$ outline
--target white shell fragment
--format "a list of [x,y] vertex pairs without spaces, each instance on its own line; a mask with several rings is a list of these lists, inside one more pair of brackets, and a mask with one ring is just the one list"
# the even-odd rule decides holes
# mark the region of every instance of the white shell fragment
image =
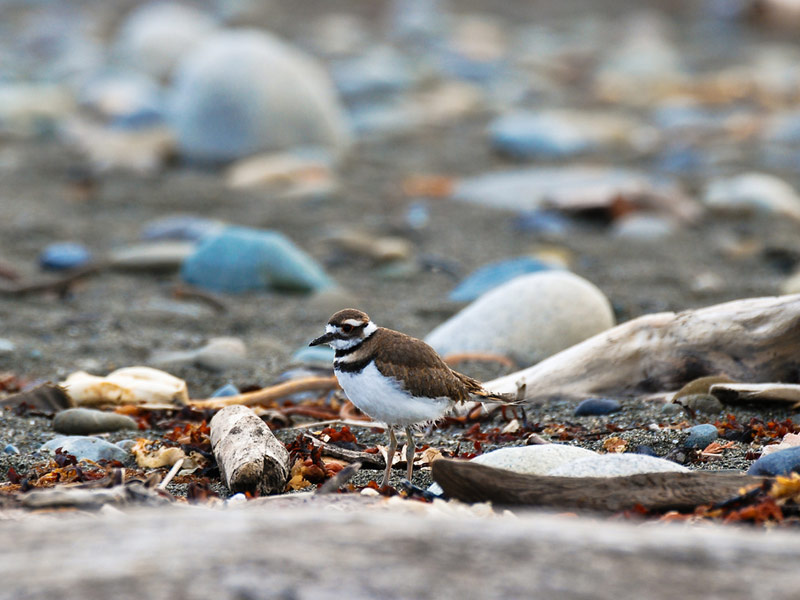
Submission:
[[71,374],[60,384],[66,391],[74,406],[92,406],[108,404],[119,405],[130,404],[185,405],[189,398],[186,382],[163,371],[144,366],[136,366],[116,370],[104,377],[92,375],[83,371],[78,371]]

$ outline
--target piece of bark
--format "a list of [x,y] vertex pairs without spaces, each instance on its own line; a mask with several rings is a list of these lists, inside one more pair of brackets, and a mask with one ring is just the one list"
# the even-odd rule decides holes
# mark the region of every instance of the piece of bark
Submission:
[[764,478],[729,473],[695,472],[684,473],[676,472],[649,473],[614,477],[561,477],[521,474],[472,462],[440,458],[432,463],[432,477],[442,488],[446,496],[467,502],[479,502],[490,501],[499,505],[515,505],[559,509],[580,509],[599,512],[618,512],[640,506],[653,511],[690,510],[701,504],[713,504],[736,496],[743,487],[763,484]]
[[380,454],[375,454],[343,448],[334,444],[327,443],[307,433],[303,437],[322,449],[322,454],[352,463],[361,463],[362,467],[368,469],[384,469],[386,465],[385,461]]
[[327,391],[339,389],[338,381],[334,376],[322,377],[314,376],[290,381],[247,393],[223,397],[198,400],[188,400],[189,404],[197,408],[206,409],[215,409],[233,405],[252,405],[265,404],[292,394],[308,391]]
[[795,384],[773,383],[756,384],[742,383],[722,383],[712,385],[709,392],[724,404],[743,404],[759,402],[769,402],[785,404],[795,407],[800,406],[800,385]]
[[47,382],[29,390],[17,393],[0,400],[0,406],[7,407],[17,407],[23,404],[40,411],[48,413],[56,413],[71,406],[69,397],[63,388],[55,384]]
[[268,426],[248,407],[237,405],[221,409],[210,421],[210,437],[213,451],[223,480],[229,489],[235,492],[257,491],[262,494],[269,494],[283,491],[289,475],[289,454],[285,447],[272,433]]
[[[484,517],[428,510],[419,515],[397,510],[383,498],[361,498],[348,513],[325,506],[340,495],[313,497],[322,504],[279,509],[256,501],[231,510],[172,507],[126,512],[125,518],[74,514],[70,518],[30,517],[2,521],[5,543],[0,545],[1,598],[8,599],[45,600],[170,600],[176,598],[212,598],[220,600],[251,598],[414,598],[420,600],[469,600],[481,598],[602,598],[618,600],[705,600],[796,599],[800,585],[800,538],[795,530],[765,530],[709,524],[698,528],[683,524],[642,526],[641,522],[616,521],[523,513],[514,518]],[[426,506],[410,500],[420,514]]]
[[485,388],[498,393],[516,393],[519,385],[524,385],[524,397],[527,402],[554,396],[585,396],[595,394],[616,394],[647,393],[678,389],[688,382],[703,376],[723,374],[737,381],[797,381],[797,357],[800,350],[800,294],[787,296],[746,299],[678,313],[667,312],[642,316],[601,333],[550,357],[533,366],[486,383]]

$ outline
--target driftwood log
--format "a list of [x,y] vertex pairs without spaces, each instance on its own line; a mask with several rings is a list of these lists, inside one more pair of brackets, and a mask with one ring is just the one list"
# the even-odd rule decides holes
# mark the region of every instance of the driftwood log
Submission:
[[524,386],[524,399],[532,401],[552,396],[584,396],[594,394],[616,394],[647,393],[678,389],[688,382],[702,376],[724,374],[738,382],[796,382],[798,378],[798,357],[800,353],[800,294],[739,300],[700,309],[676,313],[668,312],[642,316],[601,333],[550,357],[533,366],[486,383],[485,387],[495,392],[516,394],[519,386]]
[[212,448],[220,470],[220,474],[227,487],[235,492],[257,491],[263,494],[269,494],[283,491],[287,481],[289,472],[289,454],[285,447],[274,435],[269,428],[249,407],[239,405],[222,408],[210,421],[210,437]]
[[698,528],[674,525],[643,526],[639,523],[610,522],[528,513],[515,518],[422,514],[363,509],[348,513],[323,508],[272,510],[268,506],[248,506],[224,510],[165,508],[114,516],[32,517],[2,522],[0,552],[0,599],[121,600],[196,598],[227,600],[250,598],[353,598],[468,600],[475,598],[612,598],[616,600],[684,600],[769,598],[773,600],[794,599],[800,586],[800,535],[786,531],[760,531],[711,525]]
[[499,505],[517,505],[556,509],[580,509],[598,512],[618,512],[639,506],[655,511],[678,510],[690,510],[701,504],[712,504],[730,499],[740,494],[743,487],[762,485],[765,479],[732,473],[694,472],[663,472],[614,477],[561,477],[521,474],[494,468],[472,462],[440,458],[432,463],[432,477],[444,490],[446,496],[467,502],[481,502],[490,501]]

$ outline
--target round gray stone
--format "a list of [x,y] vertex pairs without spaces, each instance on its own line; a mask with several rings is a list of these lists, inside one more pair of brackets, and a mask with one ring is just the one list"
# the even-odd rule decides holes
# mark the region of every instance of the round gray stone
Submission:
[[72,435],[80,435],[116,431],[123,429],[139,429],[136,421],[129,416],[85,408],[70,408],[58,413],[53,420],[53,427],[56,432]]
[[643,473],[668,472],[689,472],[687,468],[671,461],[642,454],[628,453],[624,454],[611,454],[597,455],[563,464],[549,471],[548,475],[555,476],[578,477],[606,477],[625,476]]
[[689,448],[704,448],[717,439],[718,433],[716,426],[709,424],[699,424],[688,429],[688,436],[684,443],[684,447]]
[[426,341],[442,355],[465,352],[484,352],[509,356],[523,365],[530,365],[614,326],[613,311],[607,298],[594,284],[572,273],[564,271],[547,271],[520,276],[486,293],[435,329],[427,336]]

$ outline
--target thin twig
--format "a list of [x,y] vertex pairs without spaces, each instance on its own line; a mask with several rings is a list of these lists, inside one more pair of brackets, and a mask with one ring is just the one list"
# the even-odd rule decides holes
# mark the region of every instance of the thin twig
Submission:
[[190,400],[188,404],[197,408],[206,409],[215,409],[238,404],[249,406],[263,404],[294,394],[307,391],[328,391],[338,389],[339,385],[334,376],[324,377],[313,376],[294,380],[242,394],[231,396],[198,400]]
[[0,294],[12,296],[21,296],[34,293],[53,291],[62,294],[72,285],[79,280],[99,273],[108,267],[108,262],[98,262],[71,270],[57,278],[28,282],[19,282],[12,284],[8,284],[0,285]]
[[157,487],[157,489],[165,490],[168,485],[179,471],[183,464],[185,459],[182,458],[176,461],[170,470],[161,482]]

